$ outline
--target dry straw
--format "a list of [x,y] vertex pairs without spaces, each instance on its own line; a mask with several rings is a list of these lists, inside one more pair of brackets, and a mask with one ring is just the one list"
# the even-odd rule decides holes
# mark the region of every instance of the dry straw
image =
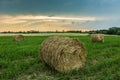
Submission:
[[76,39],[73,39],[68,37],[56,36],[52,36],[54,37],[50,37],[44,41],[41,45],[40,49],[41,59],[50,66],[56,70],[60,72],[64,72],[69,71],[74,69],[78,69],[77,70],[83,67],[85,63],[86,59],[85,49],[83,43],[80,41]]
[[92,42],[104,42],[104,34],[91,34],[91,38]]
[[13,37],[13,41],[23,41],[24,40],[24,36],[22,35],[16,35],[14,36]]

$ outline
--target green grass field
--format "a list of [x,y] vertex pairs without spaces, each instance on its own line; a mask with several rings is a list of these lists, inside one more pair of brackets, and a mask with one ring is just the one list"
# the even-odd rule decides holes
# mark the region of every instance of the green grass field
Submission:
[[74,70],[70,72],[64,73],[60,73],[53,70],[51,70],[51,68],[45,65],[41,62],[39,50],[41,42],[44,40],[49,36],[27,36],[25,37],[25,41],[19,42],[14,42],[12,41],[12,37],[8,36],[3,36],[1,37],[0,38],[0,80],[120,80],[120,37],[118,36],[105,36],[105,43],[93,43],[90,41],[90,37],[86,36],[69,36],[80,40],[85,43],[84,44],[86,48],[86,53],[87,55],[86,60],[87,58],[86,64],[83,68],[78,71]]

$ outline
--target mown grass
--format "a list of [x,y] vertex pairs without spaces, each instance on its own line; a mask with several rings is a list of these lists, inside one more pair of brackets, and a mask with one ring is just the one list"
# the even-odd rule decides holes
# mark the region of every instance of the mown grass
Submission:
[[39,51],[40,45],[41,44],[43,40],[44,40],[49,36],[27,36],[25,37],[25,41],[19,42],[14,42],[12,41],[12,37],[8,36],[2,36],[4,37],[0,37],[0,80],[120,80],[120,38],[119,36],[105,36],[105,43],[93,43],[90,41],[90,37],[86,36],[70,36],[68,37],[76,38],[84,42],[85,48],[86,46],[86,50],[87,58],[86,56],[87,61],[85,66],[81,69],[78,71],[74,70],[70,72],[64,73],[60,73],[53,70],[52,69],[41,62]]

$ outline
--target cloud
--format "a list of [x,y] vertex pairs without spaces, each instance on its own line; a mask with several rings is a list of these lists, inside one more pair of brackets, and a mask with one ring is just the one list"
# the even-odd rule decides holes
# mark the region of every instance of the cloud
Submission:
[[[72,30],[88,30],[86,29],[82,26],[79,25],[75,23],[76,24],[72,24],[72,21],[76,21],[82,23],[88,21],[94,21],[97,19],[94,17],[73,17],[55,16],[49,17],[49,16],[33,15],[18,15],[14,16],[8,15],[0,15],[1,19],[0,17],[0,31],[27,31],[31,30],[46,31],[56,31],[56,30],[60,31],[65,30],[63,31]],[[78,26],[80,27],[75,27]]]
[[0,4],[4,4],[5,5],[18,3],[20,0],[1,0],[0,3]]
[[79,18],[73,17],[61,17],[57,16],[59,17],[55,17],[43,16],[36,16],[29,15],[25,16],[16,16],[15,19],[33,19],[31,20],[39,19],[43,19],[56,20],[86,20],[84,21],[89,20],[93,21],[96,20],[94,17],[83,17]]
[[0,16],[1,17],[0,22],[0,23],[9,24],[13,24],[27,22],[25,20],[21,20],[16,18],[17,17],[6,15],[4,16]]
[[51,17],[47,16],[36,15],[38,16],[28,15],[21,15],[15,16],[5,15],[1,15],[0,18],[1,16],[0,23],[10,23],[8,24],[20,23],[27,22],[29,20],[45,20],[49,21],[62,20],[72,20],[85,21],[94,21],[97,19],[94,17],[58,17],[60,16],[54,17],[55,16]]

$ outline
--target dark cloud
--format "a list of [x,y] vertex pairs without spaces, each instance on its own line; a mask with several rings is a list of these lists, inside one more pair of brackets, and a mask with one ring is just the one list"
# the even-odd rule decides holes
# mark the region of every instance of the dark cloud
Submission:
[[102,16],[111,15],[111,16],[120,14],[119,7],[120,9],[120,0],[0,0],[0,11],[1,9],[0,13],[9,14],[52,14],[50,15],[55,14],[59,14],[74,15],[91,16]]

